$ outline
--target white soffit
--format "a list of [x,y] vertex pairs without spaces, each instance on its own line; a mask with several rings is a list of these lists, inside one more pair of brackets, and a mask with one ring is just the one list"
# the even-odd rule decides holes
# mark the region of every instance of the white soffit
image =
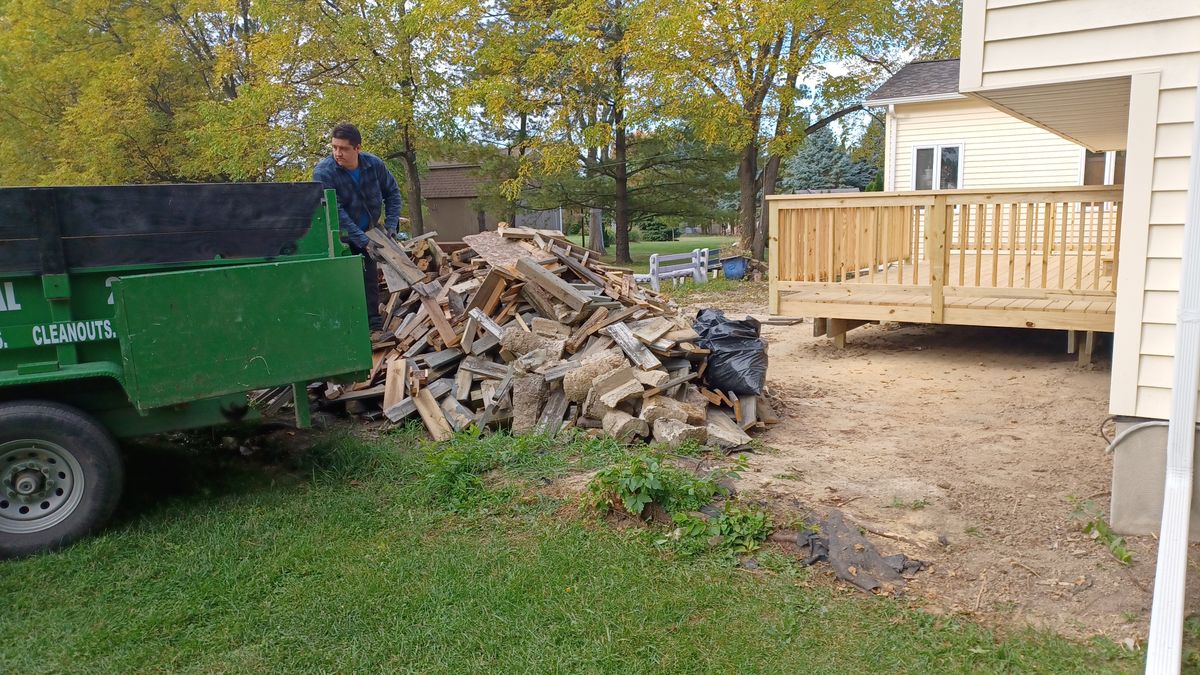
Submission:
[[1122,77],[1037,85],[1014,88],[985,90],[972,92],[999,109],[1096,151],[1125,149],[1129,112],[1130,77]]

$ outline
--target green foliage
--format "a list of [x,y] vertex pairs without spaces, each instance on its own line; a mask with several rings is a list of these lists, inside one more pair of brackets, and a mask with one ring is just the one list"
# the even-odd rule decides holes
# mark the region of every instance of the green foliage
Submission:
[[1113,531],[1105,519],[1100,509],[1090,500],[1082,500],[1071,497],[1070,502],[1073,508],[1071,515],[1072,519],[1081,522],[1082,531],[1096,541],[1105,546],[1115,559],[1124,565],[1130,565],[1132,561],[1132,556],[1126,547],[1124,539]]
[[693,513],[683,512],[673,514],[674,530],[665,538],[659,540],[658,544],[669,546],[681,555],[694,555],[710,550],[739,555],[754,552],[774,529],[770,515],[759,509],[744,508],[733,502],[727,502],[718,517],[711,518]]
[[699,477],[690,472],[667,464],[660,455],[635,454],[599,472],[588,485],[588,495],[593,506],[605,512],[619,504],[631,514],[641,515],[650,503],[657,503],[670,513],[692,511],[711,503],[714,498],[726,492],[716,483],[730,472],[716,471],[706,477]]
[[653,220],[639,225],[640,232],[642,241],[651,242],[673,241],[677,238],[676,229],[658,220]]
[[785,171],[782,183],[785,192],[793,192],[809,190],[824,190],[853,187],[864,189],[879,171],[866,160],[852,161],[850,154],[845,150],[827,127],[807,137],[799,151],[784,162]]

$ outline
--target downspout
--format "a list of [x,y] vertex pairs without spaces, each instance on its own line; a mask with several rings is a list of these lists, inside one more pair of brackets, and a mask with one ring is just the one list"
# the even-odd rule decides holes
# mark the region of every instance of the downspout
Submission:
[[884,191],[895,191],[895,185],[896,146],[897,132],[896,125],[895,104],[890,104],[887,109],[885,120],[886,150],[885,154],[886,158]]
[[1182,258],[1171,414],[1168,435],[1163,511],[1157,560],[1146,666],[1146,673],[1174,673],[1180,670],[1192,484],[1198,388],[1200,384],[1200,88],[1197,88],[1188,187],[1188,208],[1184,228],[1184,249]]

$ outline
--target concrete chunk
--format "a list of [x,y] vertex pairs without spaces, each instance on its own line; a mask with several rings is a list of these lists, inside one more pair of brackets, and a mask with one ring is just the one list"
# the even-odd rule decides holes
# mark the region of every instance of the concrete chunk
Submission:
[[546,399],[547,391],[545,379],[540,375],[529,375],[513,380],[513,413],[512,432],[519,433],[532,429],[538,420],[542,405]]
[[584,402],[596,379],[605,374],[626,366],[627,362],[620,352],[613,350],[600,353],[586,359],[580,367],[566,374],[563,381],[564,390],[570,400],[574,402]]
[[635,375],[641,383],[648,387],[658,387],[670,380],[670,376],[667,372],[659,370],[653,370],[649,371],[637,371]]
[[708,433],[706,427],[692,426],[674,419],[660,418],[653,423],[653,435],[655,440],[665,444],[672,449],[676,449],[684,443],[690,441],[702,444],[708,442]]
[[616,408],[621,402],[641,395],[644,390],[643,386],[634,375],[634,369],[630,367],[625,367],[599,377],[593,382],[593,387],[600,402],[612,408]]
[[517,326],[510,326],[505,331],[500,339],[501,346],[516,355],[520,356],[539,349],[553,349],[556,341],[559,347],[559,354],[561,355],[563,341],[552,340],[524,330]]
[[708,411],[707,431],[708,435],[707,445],[723,449],[734,448],[749,444],[751,439],[725,411],[711,406]]
[[684,423],[688,421],[688,416],[681,403],[668,397],[659,395],[644,402],[640,417],[650,425],[654,425],[659,419],[670,419]]
[[644,437],[648,435],[649,431],[647,424],[642,420],[621,411],[613,410],[605,415],[602,422],[603,428],[606,434],[621,441],[629,441],[638,436]]

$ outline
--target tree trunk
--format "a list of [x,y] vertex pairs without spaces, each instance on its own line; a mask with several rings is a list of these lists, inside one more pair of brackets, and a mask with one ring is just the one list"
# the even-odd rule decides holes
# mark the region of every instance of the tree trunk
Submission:
[[477,228],[479,233],[483,233],[487,231],[486,216],[486,212],[481,209],[477,211]]
[[605,240],[604,240],[602,212],[600,208],[592,208],[590,211],[589,236],[590,239],[588,249],[603,255],[607,253]]
[[757,228],[756,208],[757,204],[757,177],[758,146],[756,141],[744,146],[739,156],[738,176],[740,194],[739,203],[740,246],[748,251],[752,248]]
[[762,195],[758,226],[756,228],[751,249],[753,257],[759,260],[765,260],[765,252],[766,238],[769,232],[769,213],[767,197],[774,194],[778,180],[781,161],[781,156],[771,154],[764,168],[762,184]]
[[617,122],[615,134],[614,164],[614,221],[616,256],[616,262],[620,264],[628,264],[632,262],[629,245],[629,209],[627,163],[627,141],[625,129],[623,123],[623,111],[618,110],[615,116]]
[[409,209],[409,221],[413,236],[419,236],[424,234],[424,229],[420,179],[416,144],[407,126],[404,131],[404,149],[402,154],[405,170]]

